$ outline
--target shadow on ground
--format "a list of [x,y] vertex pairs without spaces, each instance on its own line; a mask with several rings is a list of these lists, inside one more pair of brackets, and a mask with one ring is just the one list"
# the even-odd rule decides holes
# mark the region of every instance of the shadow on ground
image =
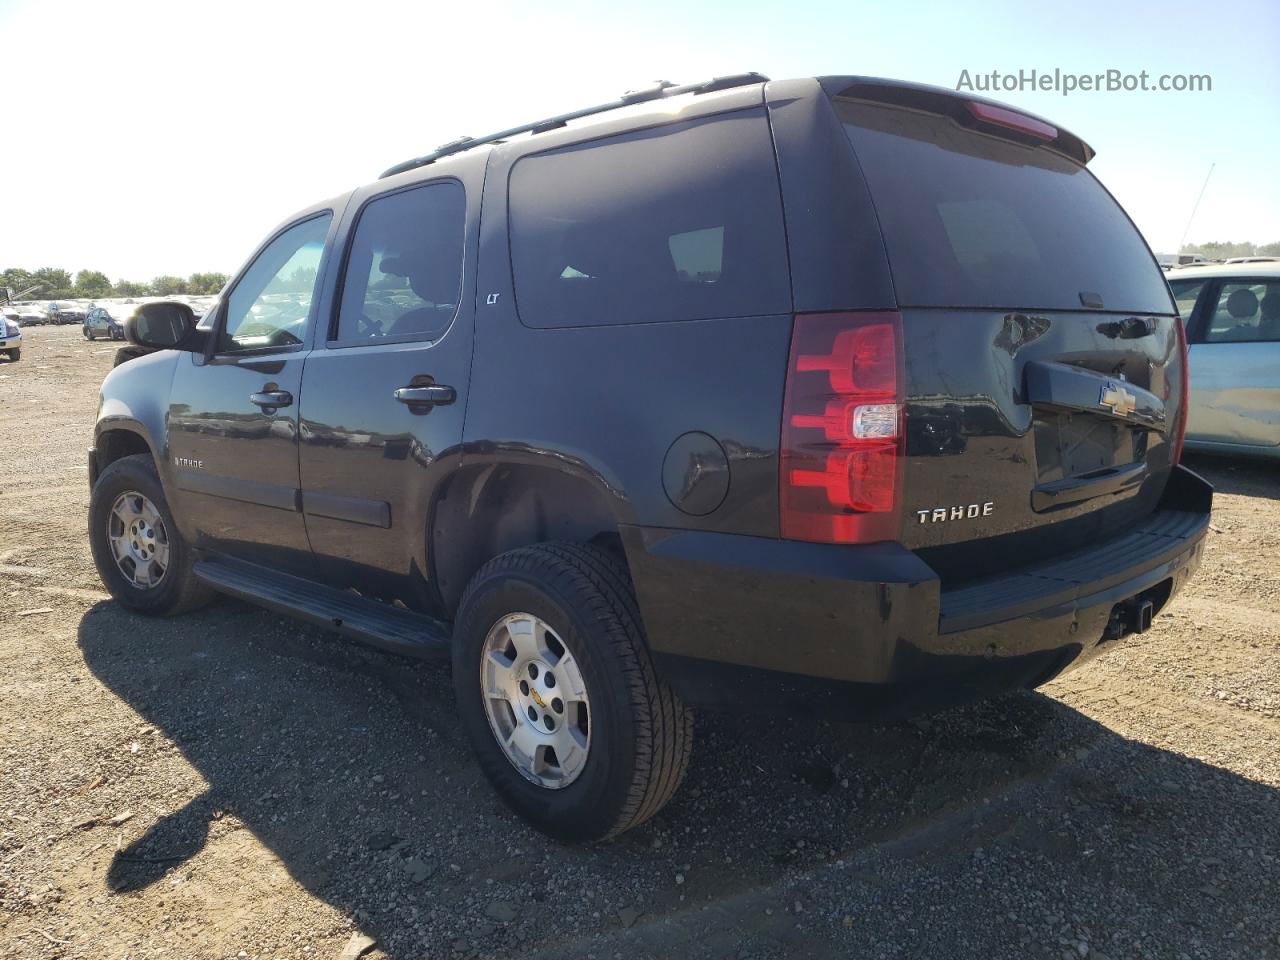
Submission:
[[[160,817],[113,859],[100,881],[117,895],[144,891],[177,869],[231,870],[236,858],[218,851],[247,829],[275,854],[305,890],[351,916],[395,960],[449,955],[644,956],[1046,956],[1061,957],[1067,929],[1086,929],[1118,955],[1197,955],[1197,943],[1214,956],[1250,955],[1260,896],[1270,895],[1267,922],[1275,924],[1278,791],[1218,768],[1128,740],[1045,696],[1024,693],[912,724],[872,728],[717,715],[700,719],[694,765],[680,795],[658,819],[603,847],[569,850],[535,835],[497,803],[456,730],[446,668],[367,651],[239,603],[225,602],[186,619],[153,621],[132,617],[108,602],[83,617],[78,638],[89,667],[104,684],[175,745],[209,786],[202,795]],[[248,874],[241,889],[247,901],[264,895]]]
[[1270,460],[1258,458],[1214,456],[1188,453],[1182,462],[1213,484],[1216,491],[1227,494],[1280,499],[1280,460]]

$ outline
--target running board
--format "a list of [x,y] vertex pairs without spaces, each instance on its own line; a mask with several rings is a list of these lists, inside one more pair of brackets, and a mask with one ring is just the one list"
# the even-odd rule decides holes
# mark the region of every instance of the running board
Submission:
[[197,579],[217,591],[336,632],[374,647],[419,658],[446,657],[450,654],[451,630],[447,623],[425,615],[415,613],[248,563],[224,558],[209,558],[196,563],[193,571]]

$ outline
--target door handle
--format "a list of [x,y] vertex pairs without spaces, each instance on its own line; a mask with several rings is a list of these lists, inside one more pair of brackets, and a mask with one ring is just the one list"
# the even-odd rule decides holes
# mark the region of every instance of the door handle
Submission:
[[277,408],[292,405],[293,397],[288,391],[280,390],[269,390],[250,394],[250,402],[263,408]]
[[413,406],[426,406],[447,405],[453,403],[457,397],[454,387],[438,384],[402,387],[395,390],[393,394],[394,398],[400,402]]

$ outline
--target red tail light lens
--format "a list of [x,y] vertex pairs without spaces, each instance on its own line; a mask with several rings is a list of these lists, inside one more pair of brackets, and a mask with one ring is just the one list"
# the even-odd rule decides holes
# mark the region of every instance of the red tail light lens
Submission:
[[894,539],[899,531],[904,418],[900,390],[902,380],[901,317],[896,313],[797,314],[794,321],[783,413],[780,480],[781,535],[788,539],[836,543],[866,543]]
[[1190,404],[1189,385],[1189,352],[1184,323],[1180,317],[1175,320],[1181,364],[1181,376],[1180,407],[1177,418],[1176,432],[1173,438],[1173,463],[1180,463],[1184,443],[1188,410]]

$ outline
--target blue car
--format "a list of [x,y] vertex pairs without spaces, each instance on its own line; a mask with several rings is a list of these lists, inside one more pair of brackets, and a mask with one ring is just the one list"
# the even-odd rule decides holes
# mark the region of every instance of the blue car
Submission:
[[128,305],[123,307],[93,307],[88,313],[82,326],[82,332],[86,339],[93,340],[101,337],[113,340],[124,340],[123,322],[137,305]]

